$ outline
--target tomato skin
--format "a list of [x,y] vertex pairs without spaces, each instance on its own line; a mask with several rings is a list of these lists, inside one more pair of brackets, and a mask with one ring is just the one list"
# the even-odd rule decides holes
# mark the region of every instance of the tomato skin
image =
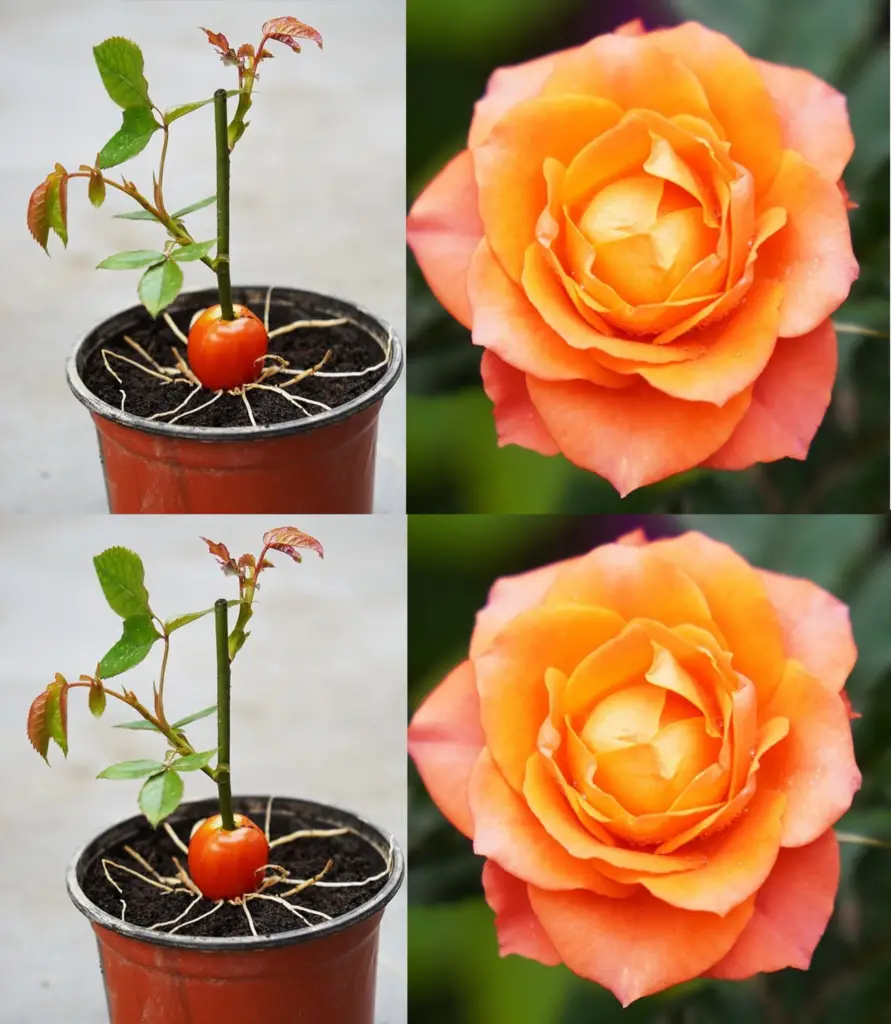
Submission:
[[269,861],[269,844],[263,831],[245,815],[234,814],[236,829],[228,832],[223,829],[221,816],[217,814],[205,820],[190,839],[188,850],[189,874],[207,900],[235,899],[256,890],[262,878],[261,870]]
[[245,306],[234,304],[233,309],[237,318],[231,321],[222,320],[221,306],[217,305],[208,308],[195,321],[188,334],[188,362],[193,372],[203,386],[211,390],[232,389],[255,381],[261,372],[263,363],[259,361],[268,351],[268,336],[262,321]]

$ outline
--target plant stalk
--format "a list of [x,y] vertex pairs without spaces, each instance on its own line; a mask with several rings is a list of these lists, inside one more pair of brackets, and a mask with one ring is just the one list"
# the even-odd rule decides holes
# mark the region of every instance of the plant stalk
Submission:
[[218,759],[215,775],[218,789],[220,813],[224,831],[235,831],[232,803],[230,764],[230,699],[231,679],[228,643],[228,602],[224,599],[219,599],[214,604],[216,635],[217,674],[217,689]]
[[219,297],[223,320],[231,321],[235,319],[232,301],[230,273],[229,245],[230,227],[230,166],[227,121],[227,96],[225,88],[214,92],[217,177],[217,253],[214,264],[218,282]]

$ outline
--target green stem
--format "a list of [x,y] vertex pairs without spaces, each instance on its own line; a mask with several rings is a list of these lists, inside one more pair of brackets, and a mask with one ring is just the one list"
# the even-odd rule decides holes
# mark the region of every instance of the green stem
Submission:
[[215,614],[217,669],[217,684],[218,760],[215,773],[219,796],[219,804],[223,830],[235,831],[232,803],[230,763],[230,691],[231,687],[230,664],[228,645],[228,602],[224,599],[219,599],[214,604]]
[[230,174],[229,149],[227,131],[227,96],[225,88],[214,92],[217,166],[217,220],[218,232],[215,268],[217,276],[222,319],[230,321],[235,319],[232,303],[229,252],[229,206]]

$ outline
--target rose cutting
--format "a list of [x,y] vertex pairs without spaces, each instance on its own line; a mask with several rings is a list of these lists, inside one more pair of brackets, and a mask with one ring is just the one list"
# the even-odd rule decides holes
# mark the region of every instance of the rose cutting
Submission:
[[434,295],[483,348],[482,378],[493,406],[499,441],[565,457],[609,480],[622,494],[698,465],[734,470],[785,457],[803,459],[828,406],[836,370],[836,337],[829,317],[845,299],[858,270],[851,243],[841,175],[854,149],[844,96],[808,72],[754,60],[726,37],[695,23],[648,33],[636,22],[581,46],[496,71],[476,107],[466,146],[421,193],[409,214],[408,239]]
[[624,1003],[700,975],[736,979],[791,966],[805,969],[831,915],[839,877],[838,843],[832,829],[860,786],[844,683],[857,657],[845,605],[812,583],[755,569],[728,547],[696,533],[650,543],[639,533],[585,555],[497,582],[476,622],[468,656],[423,702],[409,728],[409,750],[435,803],[485,859],[482,885],[494,912],[501,951],[567,967],[611,990]]

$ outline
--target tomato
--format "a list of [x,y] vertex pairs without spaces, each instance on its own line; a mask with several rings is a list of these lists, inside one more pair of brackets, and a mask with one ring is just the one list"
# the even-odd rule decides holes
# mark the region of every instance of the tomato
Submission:
[[223,829],[221,816],[217,814],[204,821],[192,836],[187,850],[190,877],[208,900],[234,899],[256,890],[263,877],[262,868],[269,863],[269,844],[263,831],[245,815],[234,814],[236,829],[230,832]]
[[262,369],[262,358],[268,349],[268,335],[261,320],[245,306],[235,304],[233,308],[236,319],[229,321],[221,319],[222,311],[219,305],[209,307],[195,320],[188,333],[188,362],[195,375],[204,387],[212,390],[231,389],[256,381]]

